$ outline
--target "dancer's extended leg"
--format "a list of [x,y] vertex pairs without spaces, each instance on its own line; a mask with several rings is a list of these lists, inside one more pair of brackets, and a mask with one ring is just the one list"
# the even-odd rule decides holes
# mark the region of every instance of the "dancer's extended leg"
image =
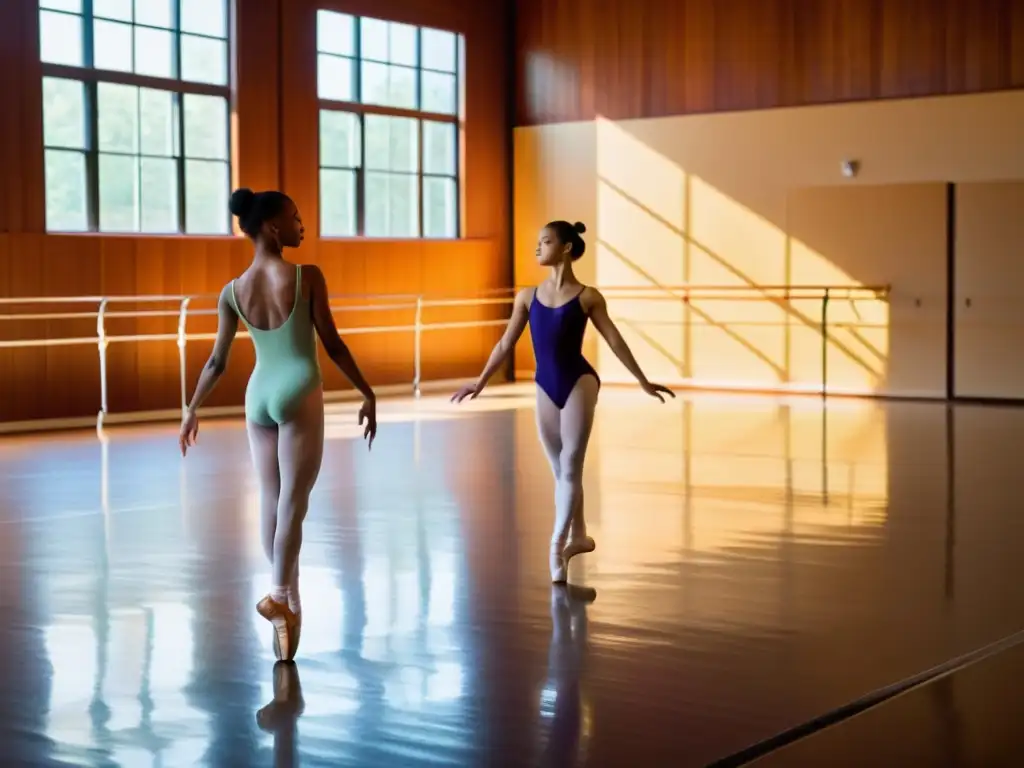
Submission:
[[[261,543],[272,572],[274,559],[274,542],[277,526],[277,518],[281,483],[278,455],[278,426],[263,426],[247,420],[247,429],[251,453],[259,482],[260,530]],[[279,635],[275,627],[273,638],[273,646],[276,657],[280,659],[282,655]],[[272,598],[281,602],[287,602],[290,608],[294,609],[288,599],[290,592],[284,593],[278,592],[270,594]]]
[[[536,416],[539,438],[550,463],[555,483],[555,497],[557,502],[559,485],[561,474],[561,461],[560,457],[562,449],[561,432],[561,412],[539,385],[536,394]],[[553,539],[551,543],[550,566],[553,581],[564,581],[565,577],[562,550],[565,542]]]
[[281,475],[281,488],[277,517],[277,528],[274,541],[274,585],[286,588],[298,579],[298,558],[302,540],[302,527],[308,507],[309,497],[320,471],[324,442],[323,389],[317,388],[303,403],[292,420],[279,427],[278,456]]
[[593,375],[584,375],[578,379],[560,415],[560,429],[562,448],[560,455],[560,480],[556,496],[556,518],[553,540],[565,542],[562,552],[566,571],[572,556],[595,550],[595,543],[587,534],[584,510],[583,468],[586,452],[593,425],[600,384]]
[[577,554],[592,551],[595,547],[593,540],[587,535],[583,506],[583,463],[593,423],[599,388],[597,378],[585,374],[577,382],[564,408],[559,410],[545,393],[538,387],[536,412],[539,433],[555,477],[555,519],[551,542],[550,566],[553,583],[564,582],[567,577],[568,560]]
[[251,453],[259,484],[260,525],[261,543],[269,563],[273,565],[273,544],[276,531],[280,489],[281,485],[278,457],[278,429],[277,425],[266,427],[247,420],[247,429]]
[[309,496],[318,475],[322,460],[324,432],[323,397],[322,388],[318,388],[303,401],[292,419],[278,428],[277,457],[280,474],[280,488],[273,541],[272,572],[273,587],[269,596],[258,604],[258,611],[275,625],[275,651],[280,659],[292,659],[298,643],[301,604],[298,593],[298,558],[302,540],[302,526],[308,507]]

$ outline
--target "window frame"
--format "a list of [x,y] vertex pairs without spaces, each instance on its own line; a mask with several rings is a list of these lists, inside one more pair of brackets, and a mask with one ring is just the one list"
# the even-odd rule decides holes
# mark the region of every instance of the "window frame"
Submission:
[[[455,31],[319,7],[317,15],[317,44],[315,52],[317,57],[317,190],[320,239],[343,240],[356,238],[386,240],[456,240],[461,238],[463,221],[461,198],[463,185],[461,148],[464,123],[462,93],[464,74],[464,34]],[[409,236],[392,235],[366,236],[366,115],[415,119],[417,126],[417,169],[411,172],[373,171],[393,175],[415,176],[417,180],[417,234]],[[422,110],[371,104],[362,102],[362,70],[364,62],[412,69],[415,74],[416,104],[422,104],[422,73],[427,72],[454,77],[455,110],[453,114],[439,113]],[[355,232],[351,235],[324,235],[322,179],[324,170],[341,170],[355,172]],[[415,63],[409,65],[364,58],[362,52],[362,24],[365,19],[414,27],[416,31]],[[352,114],[357,120],[359,131],[359,162],[356,168],[323,165],[320,132],[322,115],[325,111]],[[454,235],[450,237],[424,235],[424,180],[429,178],[450,179],[455,182],[455,208]],[[424,122],[444,123],[451,126],[455,134],[453,175],[424,172]],[[352,61],[352,101],[323,98],[319,94],[320,55]],[[353,19],[353,53],[349,56],[321,50],[319,43],[319,16],[321,12],[343,14]],[[455,71],[437,70],[423,65],[423,34],[425,30],[434,30],[454,35]]]
[[[48,234],[153,237],[169,236],[206,238],[234,236],[232,217],[226,206],[224,214],[225,231],[221,233],[196,233],[187,231],[187,200],[186,167],[189,159],[202,160],[188,157],[186,143],[184,97],[190,95],[223,97],[228,110],[225,131],[227,153],[226,164],[229,195],[235,164],[231,117],[233,106],[232,69],[234,42],[231,31],[234,13],[232,0],[223,0],[227,37],[181,31],[181,0],[175,0],[173,6],[173,29],[135,23],[135,6],[132,2],[133,65],[136,28],[153,29],[172,33],[174,40],[172,54],[178,77],[166,78],[95,67],[95,21],[107,18],[95,16],[93,0],[82,0],[81,13],[42,7],[41,1],[35,0],[37,19],[43,12],[79,18],[82,23],[82,66],[44,62],[40,51],[41,76],[40,89],[47,78],[57,78],[81,83],[84,89],[85,148],[80,150],[49,146],[43,141],[43,164],[48,150],[82,153],[85,159],[86,191],[86,229],[80,230],[45,229]],[[168,92],[173,96],[176,114],[174,119],[178,154],[171,157],[176,163],[177,197],[177,231],[147,232],[141,228],[141,201],[139,229],[132,231],[100,229],[100,168],[99,127],[99,86],[101,82]],[[185,35],[225,43],[225,70],[228,80],[223,86],[185,80],[181,76],[182,42]],[[141,194],[142,158],[148,156],[140,150],[130,156],[139,159],[139,189]],[[48,193],[44,183],[44,197]]]

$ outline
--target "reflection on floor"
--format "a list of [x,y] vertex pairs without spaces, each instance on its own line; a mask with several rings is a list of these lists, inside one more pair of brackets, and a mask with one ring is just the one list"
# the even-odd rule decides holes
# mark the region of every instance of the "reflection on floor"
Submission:
[[[197,452],[179,461],[173,425],[0,441],[0,642],[0,740],[6,765],[156,766],[701,765],[1022,627],[1024,587],[1017,575],[1024,553],[1018,459],[1024,452],[1024,410],[849,401],[711,396],[685,397],[665,406],[632,391],[605,388],[586,469],[587,509],[598,551],[573,561],[568,588],[552,588],[545,573],[553,484],[534,431],[531,389],[509,386],[459,409],[440,399],[386,402],[373,452],[359,440],[352,407],[330,413],[325,463],[306,526],[302,565],[304,629],[298,664],[274,667],[270,632],[253,608],[270,583],[258,542],[256,488],[241,423],[204,423]],[[958,736],[961,756],[981,749],[984,732]]]

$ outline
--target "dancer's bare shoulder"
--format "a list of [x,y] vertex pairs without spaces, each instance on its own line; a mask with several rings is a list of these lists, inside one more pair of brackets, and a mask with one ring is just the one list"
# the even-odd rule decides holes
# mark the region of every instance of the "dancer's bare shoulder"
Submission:
[[514,299],[514,308],[529,310],[529,306],[532,301],[537,289],[536,287],[527,287],[519,290]]
[[322,271],[318,265],[314,264],[302,264],[298,265],[301,269],[301,277],[304,288],[316,288],[322,286],[326,286],[326,279]]
[[595,287],[586,285],[580,295],[580,303],[582,308],[587,315],[591,315],[595,312],[602,312],[606,310],[606,301],[604,295]]

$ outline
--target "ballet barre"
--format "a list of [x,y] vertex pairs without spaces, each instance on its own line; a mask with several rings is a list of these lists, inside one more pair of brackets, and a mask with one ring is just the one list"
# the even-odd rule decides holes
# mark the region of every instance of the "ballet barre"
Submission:
[[[218,294],[189,295],[83,296],[47,297],[0,297],[0,325],[10,322],[42,322],[95,320],[95,335],[48,338],[0,339],[0,349],[14,349],[95,345],[99,356],[100,402],[96,426],[101,427],[110,414],[107,363],[107,351],[110,344],[139,343],[174,343],[178,350],[180,408],[185,411],[188,393],[187,350],[189,342],[209,342],[216,338],[216,332],[189,332],[189,319],[216,315]],[[792,309],[795,302],[820,302],[820,314],[812,323],[801,313],[801,321],[821,334],[821,396],[828,396],[828,349],[830,328],[844,327],[845,323],[829,322],[829,306],[835,302],[889,302],[891,290],[888,286],[825,285],[821,286],[649,285],[599,287],[613,309],[616,302],[674,302],[689,307],[703,301],[756,302]],[[507,323],[507,312],[501,318],[426,322],[427,310],[511,306],[517,289],[498,289],[460,296],[437,294],[366,294],[332,295],[331,310],[336,317],[345,313],[410,312],[412,317],[406,322],[378,325],[338,325],[343,336],[389,333],[410,333],[413,337],[413,365],[412,394],[419,396],[422,390],[422,334],[469,328],[502,327]],[[177,317],[175,332],[114,334],[109,331],[108,322],[120,319],[131,320]],[[38,310],[40,306],[93,305],[96,309],[46,312]],[[120,304],[149,306],[172,304],[174,308],[116,309]],[[771,322],[737,321],[737,325],[767,325]],[[661,326],[674,322],[645,320],[637,322]],[[33,308],[24,312],[4,310],[21,306]],[[132,421],[131,414],[119,414],[119,421]],[[246,338],[249,334],[240,328],[238,335]],[[195,307],[202,301],[214,306]],[[860,322],[857,327],[873,327]]]

